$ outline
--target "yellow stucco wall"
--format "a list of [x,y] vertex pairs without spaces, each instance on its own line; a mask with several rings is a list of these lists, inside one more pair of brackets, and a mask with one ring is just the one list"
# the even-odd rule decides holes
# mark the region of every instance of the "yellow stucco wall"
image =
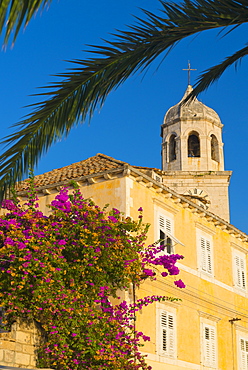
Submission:
[[[156,222],[154,214],[156,206],[165,211],[174,221],[174,236],[185,245],[175,244],[175,253],[181,254],[185,257],[181,264],[180,278],[185,282],[186,288],[181,290],[175,287],[172,277],[160,278],[156,281],[143,283],[137,293],[138,298],[148,294],[166,295],[181,298],[181,302],[177,304],[164,303],[164,308],[176,312],[176,327],[177,353],[175,359],[170,359],[165,356],[158,356],[156,340],[156,305],[143,309],[142,313],[138,314],[137,324],[145,333],[151,337],[151,342],[146,343],[143,349],[144,353],[149,353],[150,363],[155,370],[165,369],[207,369],[203,366],[202,351],[201,326],[203,322],[216,326],[217,340],[217,369],[238,369],[237,359],[236,330],[236,324],[240,325],[245,337],[248,329],[247,302],[247,275],[246,277],[246,290],[234,287],[233,264],[233,249],[243,253],[247,261],[247,244],[216,225],[214,220],[208,221],[206,217],[202,217],[199,213],[195,213],[154,190],[134,181],[130,194],[134,205],[131,209],[131,216],[137,218],[137,210],[141,205],[144,210],[144,221],[151,224],[149,232],[148,242],[152,243],[156,239],[155,234]],[[197,235],[202,233],[210,236],[212,243],[212,250],[213,272],[211,276],[201,271],[199,267],[199,247],[197,243]],[[232,324],[229,320],[235,318],[241,318]]]
[[[163,295],[181,298],[180,302],[168,302],[152,305],[143,309],[137,315],[137,329],[142,331],[152,339],[142,347],[142,352],[148,354],[148,361],[152,366],[154,370],[205,369],[209,368],[203,365],[202,344],[202,323],[212,324],[216,329],[217,339],[217,369],[228,370],[238,370],[238,358],[236,339],[237,330],[248,337],[247,290],[247,275],[246,279],[246,289],[234,288],[233,265],[233,250],[243,254],[247,263],[247,243],[242,241],[237,234],[229,232],[213,218],[207,217],[202,213],[186,206],[177,200],[157,191],[156,187],[148,186],[128,176],[121,176],[113,179],[103,180],[82,186],[81,190],[85,198],[92,198],[96,204],[102,207],[107,203],[135,219],[139,216],[138,208],[143,207],[144,222],[151,224],[150,225],[147,243],[152,244],[157,238],[156,214],[158,210],[163,211],[173,219],[174,227],[174,236],[185,245],[178,244],[174,245],[175,253],[184,255],[184,259],[180,264],[180,278],[186,283],[186,288],[182,290],[174,286],[175,277],[159,278],[153,282],[146,280],[136,291],[137,299],[149,295]],[[174,313],[176,318],[176,353],[174,358],[159,354],[158,347],[158,324],[157,320],[158,310],[162,308]],[[213,271],[212,275],[202,272],[199,266],[199,251],[198,238],[200,234],[207,235],[211,238]],[[43,212],[47,212],[47,206],[56,195],[58,191],[54,190],[50,195],[40,195],[40,202]],[[232,323],[228,321],[236,317],[242,320]]]

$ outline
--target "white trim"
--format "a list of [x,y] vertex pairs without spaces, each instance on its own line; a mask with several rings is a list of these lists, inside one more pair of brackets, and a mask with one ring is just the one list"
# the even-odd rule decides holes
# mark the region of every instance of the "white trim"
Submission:
[[244,243],[246,247],[242,246],[239,245],[233,242],[230,243],[232,247],[234,247],[235,250],[238,250],[246,255],[247,254],[248,254],[247,246],[244,242],[243,245]]
[[208,234],[213,235],[217,234],[216,233],[216,230],[214,230],[211,228],[204,225],[203,225],[197,221],[195,223],[196,228],[202,230],[205,234],[210,235]]
[[[155,208],[159,208],[163,214],[163,212],[165,212],[169,213],[171,218],[172,217],[174,216],[171,216],[177,214],[179,210],[172,206],[165,203],[165,200],[161,200],[157,198],[153,198],[152,197]],[[171,194],[170,192],[169,194]]]

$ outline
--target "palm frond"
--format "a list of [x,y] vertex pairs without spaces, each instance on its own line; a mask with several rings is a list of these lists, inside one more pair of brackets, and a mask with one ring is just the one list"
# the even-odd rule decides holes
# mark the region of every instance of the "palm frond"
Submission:
[[7,44],[12,33],[13,33],[13,42],[14,42],[22,26],[26,26],[30,20],[35,14],[39,9],[42,9],[50,4],[52,0],[0,0],[0,34],[4,34],[4,44]]
[[205,71],[199,76],[197,84],[194,87],[193,91],[188,96],[185,100],[186,101],[191,100],[192,98],[208,88],[208,87],[220,78],[227,68],[234,64],[236,65],[237,63],[241,61],[244,56],[248,55],[248,46],[246,46],[225,59],[223,62],[217,65],[212,67]]
[[92,116],[97,106],[101,106],[111,91],[119,86],[130,76],[139,71],[143,71],[163,52],[168,53],[180,40],[199,32],[216,28],[239,25],[248,21],[248,13],[247,0],[197,0],[193,1],[185,0],[181,4],[162,2],[162,10],[160,16],[144,10],[144,19],[137,18],[137,22],[126,31],[118,31],[113,41],[109,41],[103,46],[96,46],[90,51],[96,54],[94,58],[73,61],[77,67],[66,73],[59,75],[63,80],[51,86],[53,90],[39,95],[45,95],[47,99],[33,106],[33,112],[22,121],[16,124],[16,132],[6,137],[1,143],[7,145],[7,149],[0,157],[0,172],[1,184],[4,192],[14,184],[17,180],[21,180],[28,171],[29,166],[34,167],[42,154],[48,150],[51,145],[64,135],[66,135],[75,124],[84,122],[86,118]]

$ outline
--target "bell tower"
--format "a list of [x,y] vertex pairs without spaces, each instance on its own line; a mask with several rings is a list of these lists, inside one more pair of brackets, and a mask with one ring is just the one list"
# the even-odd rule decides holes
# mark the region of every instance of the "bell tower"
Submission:
[[185,98],[192,90],[192,86],[188,85],[185,94],[179,103],[169,109],[165,115],[163,123],[161,127],[162,145],[162,159],[163,181],[167,186],[184,195],[224,219],[229,221],[229,207],[228,188],[232,171],[224,171],[224,161],[222,135],[222,124],[218,115],[214,110],[206,106],[195,98],[191,101],[184,104],[182,103]]

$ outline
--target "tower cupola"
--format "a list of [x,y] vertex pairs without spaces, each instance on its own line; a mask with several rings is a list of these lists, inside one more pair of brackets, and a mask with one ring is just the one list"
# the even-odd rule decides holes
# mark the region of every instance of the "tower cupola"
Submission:
[[226,220],[229,221],[229,209],[228,188],[232,171],[224,171],[224,161],[222,135],[222,124],[218,115],[214,110],[206,106],[196,98],[188,102],[184,102],[185,98],[192,92],[192,86],[188,85],[185,94],[179,103],[169,109],[165,115],[163,123],[161,127],[162,145],[162,157],[163,183],[177,192],[189,198],[205,209],[207,209]]
[[183,97],[179,103],[169,109],[165,116],[161,131],[162,141],[162,169],[165,171],[170,170],[197,171],[224,171],[224,166],[222,132],[222,124],[218,115],[213,109],[206,106],[196,98],[189,102],[183,103],[184,100],[192,90],[192,86],[189,84]]

